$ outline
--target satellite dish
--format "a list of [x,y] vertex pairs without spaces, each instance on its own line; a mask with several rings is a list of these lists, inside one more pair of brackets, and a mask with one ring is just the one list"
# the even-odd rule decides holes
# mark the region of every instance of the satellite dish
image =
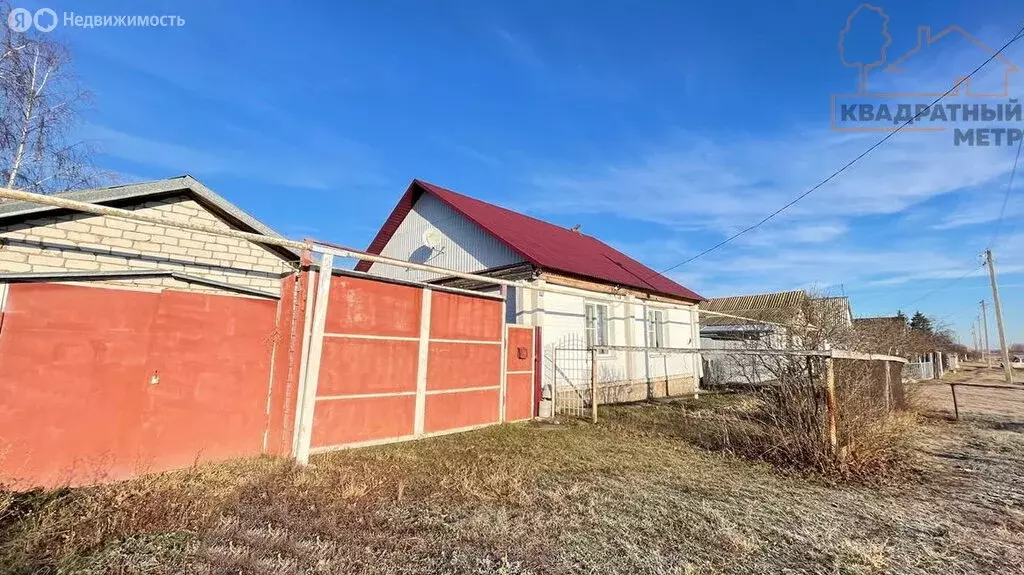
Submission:
[[441,250],[443,247],[443,236],[436,228],[429,228],[424,231],[422,236],[423,244],[433,250]]

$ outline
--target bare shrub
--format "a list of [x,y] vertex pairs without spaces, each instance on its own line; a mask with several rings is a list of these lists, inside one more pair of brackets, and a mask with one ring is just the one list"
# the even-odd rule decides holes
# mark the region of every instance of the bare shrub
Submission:
[[[886,386],[885,363],[880,361],[826,359],[814,353],[832,349],[858,350],[858,338],[864,335],[852,329],[848,313],[843,313],[843,298],[808,297],[799,306],[786,312],[787,327],[771,326],[749,331],[759,335],[732,344],[736,352],[727,356],[734,380],[738,378],[755,400],[753,409],[739,417],[721,418],[716,429],[702,426],[700,442],[704,445],[790,468],[816,471],[835,476],[864,479],[881,478],[908,468],[912,445],[914,417],[906,411],[908,403],[901,379],[901,363],[890,363],[889,382]],[[830,437],[830,417],[826,381],[826,361],[832,361],[835,387],[835,448]]]

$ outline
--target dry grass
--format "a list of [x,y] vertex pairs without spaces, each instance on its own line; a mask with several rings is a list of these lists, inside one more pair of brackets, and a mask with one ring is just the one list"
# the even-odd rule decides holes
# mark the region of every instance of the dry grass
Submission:
[[694,426],[749,410],[749,399],[711,396],[694,401],[602,409],[601,424],[503,426],[457,436],[319,456],[312,467],[301,470],[281,461],[262,459],[209,466],[107,486],[20,495],[0,504],[0,562],[10,573],[579,573],[751,573],[797,571],[815,573],[1021,572],[1024,562],[1024,440],[1018,433],[944,421],[923,423],[918,446],[918,474],[903,483],[871,486],[833,482],[702,449]]
[[916,400],[900,383],[898,364],[891,374],[891,394],[886,392],[884,363],[880,362],[833,360],[835,397],[835,438],[829,434],[830,413],[825,386],[825,363],[811,358],[767,355],[757,358],[760,370],[771,373],[771,383],[747,387],[748,400],[742,403],[742,409],[726,410],[712,418],[681,422],[680,428],[685,437],[709,449],[722,451],[796,470],[809,470],[841,478],[873,481],[884,480],[904,472],[913,452],[912,439],[915,417],[907,412]]

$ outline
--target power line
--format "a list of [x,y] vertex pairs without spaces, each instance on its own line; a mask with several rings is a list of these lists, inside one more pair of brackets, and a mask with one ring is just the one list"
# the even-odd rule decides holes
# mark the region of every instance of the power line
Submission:
[[916,114],[880,139],[864,151],[823,180],[756,223],[743,229],[735,234],[695,255],[681,262],[662,270],[662,274],[687,264],[712,252],[741,236],[761,226],[819,189],[837,177],[900,132],[939,102],[955,91],[978,72],[1024,35],[1024,26],[1022,26],[1011,39],[965,77],[960,78],[951,88],[931,102],[927,107],[922,109]]
[[998,218],[993,236],[988,245],[988,249],[992,248],[999,235],[1004,218],[1008,202],[1013,186],[1014,181],[1021,155],[1021,151],[1024,146],[1024,137],[1019,142],[1015,158]]
[[945,283],[910,302],[899,307],[899,309],[907,308],[949,287],[959,281],[967,277],[985,265],[986,264],[980,264],[969,270],[962,275],[951,280]]

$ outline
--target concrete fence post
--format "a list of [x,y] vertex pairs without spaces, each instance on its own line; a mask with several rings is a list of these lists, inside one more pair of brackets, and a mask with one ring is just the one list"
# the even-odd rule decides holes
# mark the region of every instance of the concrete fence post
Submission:
[[416,379],[416,387],[414,425],[414,435],[421,436],[425,431],[425,409],[429,352],[429,343],[431,319],[432,290],[425,288],[422,291],[420,327],[419,333]]
[[301,386],[304,395],[299,400],[300,406],[297,421],[299,429],[295,458],[302,465],[308,464],[311,445],[312,428],[314,423],[314,415],[322,354],[333,265],[333,254],[324,254],[321,259],[310,340],[310,348],[306,368]]

